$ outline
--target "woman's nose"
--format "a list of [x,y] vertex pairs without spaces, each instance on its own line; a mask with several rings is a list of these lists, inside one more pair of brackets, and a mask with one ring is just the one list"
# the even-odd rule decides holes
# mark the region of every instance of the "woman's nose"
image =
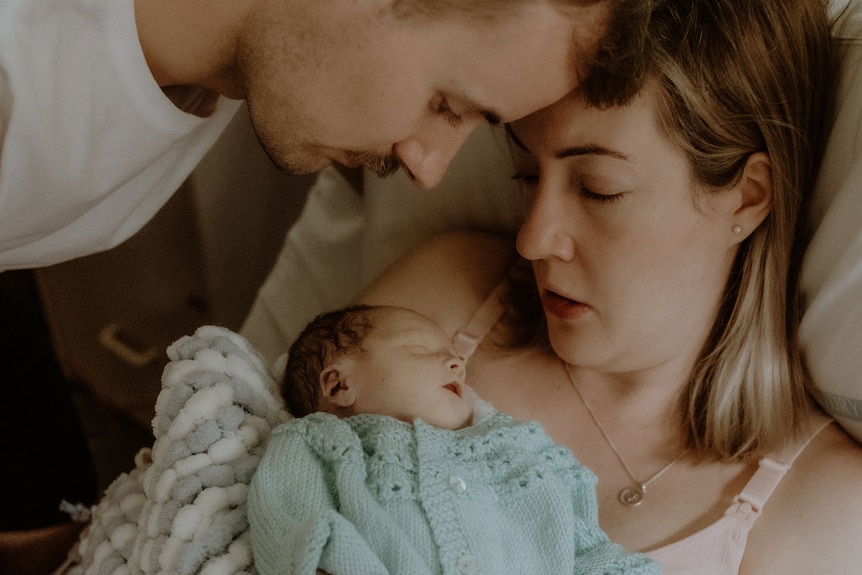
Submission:
[[540,190],[535,193],[533,198],[526,210],[524,221],[518,233],[516,245],[518,252],[526,259],[532,261],[554,258],[569,262],[574,256],[574,241],[568,228],[571,214],[567,212],[562,201],[547,191]]
[[481,120],[472,118],[464,118],[461,125],[455,126],[443,118],[434,118],[421,133],[395,144],[394,150],[403,167],[414,182],[422,188],[432,188],[441,181],[452,159]]

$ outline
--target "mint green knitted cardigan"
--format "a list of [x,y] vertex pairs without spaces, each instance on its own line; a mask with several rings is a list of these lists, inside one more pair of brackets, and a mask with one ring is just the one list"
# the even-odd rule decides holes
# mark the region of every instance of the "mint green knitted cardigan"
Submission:
[[315,414],[283,424],[275,430],[251,484],[248,501],[249,521],[256,568],[261,575],[314,574],[318,568],[333,575],[516,574],[658,574],[658,566],[642,555],[630,553],[610,542],[598,525],[594,474],[579,464],[565,448],[554,444],[537,423],[518,423],[502,412],[493,412],[471,427],[456,431],[440,430],[418,420],[412,425],[381,415],[360,415],[343,420],[327,414]]

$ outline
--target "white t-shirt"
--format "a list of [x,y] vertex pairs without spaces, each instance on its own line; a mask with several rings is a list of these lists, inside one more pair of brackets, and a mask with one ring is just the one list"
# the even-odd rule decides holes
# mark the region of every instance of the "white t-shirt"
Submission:
[[173,194],[226,127],[240,103],[221,98],[215,113],[206,119],[181,111],[164,95],[149,71],[137,36],[133,0],[0,0],[0,245],[0,270],[47,265],[116,246],[140,229]]

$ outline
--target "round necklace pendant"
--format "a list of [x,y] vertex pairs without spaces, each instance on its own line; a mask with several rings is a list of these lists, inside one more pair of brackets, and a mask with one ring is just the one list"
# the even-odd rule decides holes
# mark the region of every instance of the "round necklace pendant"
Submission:
[[618,498],[623,505],[633,507],[639,506],[644,501],[645,494],[644,490],[636,486],[623,488],[619,493]]

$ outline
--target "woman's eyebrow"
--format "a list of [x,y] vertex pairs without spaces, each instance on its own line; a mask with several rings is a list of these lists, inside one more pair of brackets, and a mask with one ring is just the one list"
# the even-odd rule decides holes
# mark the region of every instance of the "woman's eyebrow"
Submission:
[[575,146],[564,148],[553,155],[557,159],[561,159],[578,156],[584,156],[593,155],[606,156],[626,161],[630,160],[629,156],[621,152],[599,145],[586,145],[584,146]]
[[[630,157],[619,151],[599,145],[588,145],[567,147],[554,154],[555,159],[564,159],[569,157],[595,155],[606,156],[626,161],[630,161]],[[512,141],[520,148],[529,154],[531,152],[522,141],[516,135],[510,124],[505,124],[505,131]]]

